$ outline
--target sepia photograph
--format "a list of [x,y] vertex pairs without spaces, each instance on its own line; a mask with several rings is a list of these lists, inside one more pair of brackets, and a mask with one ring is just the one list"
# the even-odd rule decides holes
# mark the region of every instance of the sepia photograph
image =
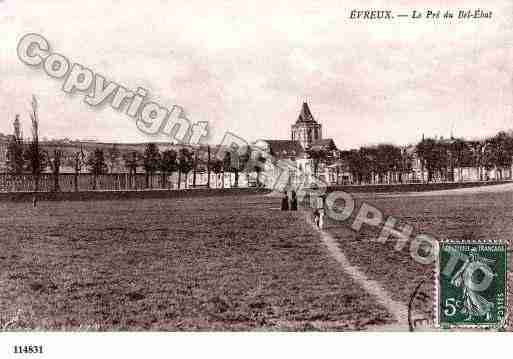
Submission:
[[[188,343],[181,356],[203,347],[194,357],[213,356],[222,341],[246,351],[250,344],[258,357],[288,354],[313,356],[309,349],[329,338],[335,349],[354,339],[378,356],[380,348],[363,344],[410,340],[410,332],[421,332],[433,344],[477,338],[508,338],[512,330],[511,245],[513,230],[513,2],[509,0],[318,0],[302,1],[94,0],[0,0],[0,353],[0,357],[69,357],[55,340],[68,333],[86,357],[136,357],[130,346],[154,340]],[[125,348],[126,353],[95,352],[110,340]],[[164,350],[149,357],[167,357]]]

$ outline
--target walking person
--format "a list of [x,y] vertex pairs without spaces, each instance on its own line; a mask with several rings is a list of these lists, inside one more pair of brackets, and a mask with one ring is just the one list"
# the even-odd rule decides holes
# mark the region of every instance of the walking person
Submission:
[[323,229],[324,225],[325,209],[325,195],[323,194],[317,197],[315,201],[314,214],[314,221],[317,226],[319,229]]
[[288,195],[287,191],[284,191],[283,194],[281,202],[281,210],[284,211],[288,211],[289,209],[289,202]]
[[295,191],[293,190],[291,193],[290,210],[293,211],[297,211],[298,205],[297,196]]

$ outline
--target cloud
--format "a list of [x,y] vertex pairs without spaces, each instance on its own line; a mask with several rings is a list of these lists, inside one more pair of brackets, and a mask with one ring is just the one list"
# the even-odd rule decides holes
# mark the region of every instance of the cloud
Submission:
[[[224,131],[232,131],[251,140],[259,138],[288,138],[291,123],[295,120],[301,102],[307,98],[317,119],[323,123],[325,134],[334,138],[341,147],[381,141],[401,143],[416,141],[421,135],[448,134],[453,126],[460,135],[474,136],[510,126],[513,88],[511,81],[513,4],[506,0],[477,3],[440,1],[441,8],[485,7],[495,11],[493,20],[420,22],[405,21],[379,22],[350,21],[348,17],[351,8],[388,7],[399,10],[429,7],[429,1],[296,1],[293,6],[284,1],[265,1],[250,3],[223,1],[207,5],[202,1],[89,2],[77,1],[27,1],[15,3],[11,1],[0,3],[0,7],[10,9],[0,19],[0,31],[8,36],[0,45],[2,60],[0,82],[0,114],[6,118],[14,118],[14,113],[23,113],[32,93],[39,94],[47,135],[66,137],[94,137],[105,140],[141,141],[148,140],[125,115],[110,110],[92,111],[76,95],[71,99],[60,91],[60,83],[20,63],[15,54],[16,41],[26,32],[40,32],[51,42],[53,49],[119,83],[132,87],[142,86],[148,89],[152,98],[165,106],[182,105],[193,121],[209,121],[215,130],[214,140],[219,140]],[[0,123],[0,132],[10,132],[10,120]]]

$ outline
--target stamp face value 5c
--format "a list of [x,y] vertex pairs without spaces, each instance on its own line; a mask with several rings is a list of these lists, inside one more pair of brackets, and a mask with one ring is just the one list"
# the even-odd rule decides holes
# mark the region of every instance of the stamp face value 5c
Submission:
[[499,328],[504,325],[506,314],[506,307],[507,245],[500,243],[486,242],[441,242],[438,259],[437,276],[438,303],[437,307],[438,323],[442,328],[455,327],[488,327]]

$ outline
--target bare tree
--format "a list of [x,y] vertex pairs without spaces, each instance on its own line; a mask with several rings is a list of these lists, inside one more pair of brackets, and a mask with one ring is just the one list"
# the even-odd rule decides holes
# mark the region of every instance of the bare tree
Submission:
[[32,111],[30,115],[32,126],[32,138],[30,143],[25,152],[25,158],[28,165],[28,170],[33,174],[34,178],[34,190],[35,192],[39,191],[40,176],[43,171],[45,167],[45,157],[43,152],[41,151],[39,141],[39,129],[38,106],[37,99],[33,94],[32,101]]
[[19,115],[17,114],[13,123],[13,135],[9,139],[7,150],[7,158],[6,165],[8,173],[17,174],[22,174],[25,164],[23,153],[24,150],[23,145],[23,140],[20,127]]

